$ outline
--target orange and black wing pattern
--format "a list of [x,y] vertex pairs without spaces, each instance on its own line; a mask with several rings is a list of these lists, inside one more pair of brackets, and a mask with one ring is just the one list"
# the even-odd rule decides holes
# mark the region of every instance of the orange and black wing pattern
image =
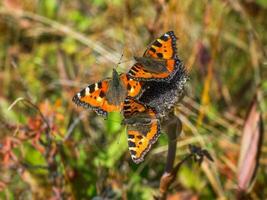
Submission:
[[104,80],[90,85],[83,89],[73,97],[72,101],[78,105],[79,106],[80,106],[94,110],[98,114],[106,117],[108,112],[116,111],[120,110],[121,105],[116,105],[116,106],[109,104],[107,100],[106,99],[106,93],[108,89],[109,85],[109,80]]
[[137,100],[133,98],[127,97],[125,100],[123,110],[124,118],[124,123],[127,127],[128,139],[128,144],[131,157],[133,161],[137,164],[144,160],[144,156],[148,153],[152,146],[157,140],[160,134],[160,123],[157,117],[156,111],[152,108],[143,104]]
[[120,76],[120,78],[125,86],[126,86],[128,96],[127,94],[127,96],[139,98],[137,97],[141,96],[142,92],[143,92],[142,83],[138,81],[134,80],[127,75],[128,74],[122,73]]
[[143,57],[135,57],[137,63],[132,66],[128,73],[131,78],[138,81],[169,81],[173,76],[181,63],[177,56],[176,41],[176,37],[173,32],[174,31],[169,31],[154,41],[144,53]]
[[[174,75],[176,71],[179,67],[181,65],[181,61],[178,59],[168,59],[170,60],[165,60],[164,70],[162,70],[158,72],[153,72],[148,69],[144,65],[144,64],[137,62],[139,63],[134,64],[130,70],[129,69],[128,75],[133,79],[137,81],[150,81],[148,80],[155,81],[169,81]],[[154,62],[159,62],[155,60]]]
[[176,58],[177,52],[176,43],[177,39],[173,31],[168,31],[153,42],[152,43],[147,49],[144,53],[143,57],[150,57],[158,59],[172,59]]
[[[73,102],[79,106],[80,106],[94,110],[97,114],[106,117],[109,112],[121,111],[123,107],[123,102],[127,95],[128,96],[135,97],[139,96],[142,92],[142,87],[141,82],[135,81],[130,78],[124,73],[119,76],[119,81],[122,85],[124,89],[118,90],[115,88],[111,87],[112,81],[111,79],[105,79],[99,82],[90,85],[83,89],[72,98]],[[107,93],[109,93],[111,97],[114,96],[122,96],[117,99],[124,99],[121,101],[116,101],[109,99]],[[123,92],[125,88],[126,93]],[[120,93],[117,95],[115,93]]]

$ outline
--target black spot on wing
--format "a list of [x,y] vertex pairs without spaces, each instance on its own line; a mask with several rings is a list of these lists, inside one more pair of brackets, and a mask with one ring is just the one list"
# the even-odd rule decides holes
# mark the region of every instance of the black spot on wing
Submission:
[[162,45],[157,39],[153,44],[153,45],[158,47],[162,47]]
[[143,137],[140,135],[137,136],[138,139],[142,139]]
[[134,135],[128,135],[128,136],[129,139],[133,139],[134,137]]
[[89,87],[89,92],[92,93],[95,91],[95,84],[93,84],[87,87]]
[[131,108],[131,106],[129,106],[125,105],[124,108],[124,110],[127,110]]
[[80,91],[80,96],[83,97],[85,96],[86,89],[82,89],[84,90]]
[[127,90],[130,90],[131,88],[131,86],[128,82],[127,86]]
[[153,52],[154,54],[156,51],[156,49],[152,47],[151,46],[149,50]]
[[136,147],[135,143],[131,141],[128,141],[129,148],[130,147]]
[[99,96],[100,98],[104,98],[105,97],[105,93],[102,91],[100,91]]
[[163,54],[161,53],[157,53],[157,55],[159,58],[163,58]]
[[102,82],[98,82],[97,85],[98,83],[98,88],[101,89],[102,87]]
[[130,154],[132,155],[136,155],[136,151],[132,150],[130,150]]

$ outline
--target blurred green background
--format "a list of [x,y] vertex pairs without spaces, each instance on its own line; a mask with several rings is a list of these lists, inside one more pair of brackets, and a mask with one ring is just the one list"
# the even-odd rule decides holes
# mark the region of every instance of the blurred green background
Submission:
[[[186,162],[179,171],[175,182],[170,189],[168,199],[235,199],[238,186],[238,161],[241,165],[252,164],[240,161],[240,154],[242,147],[241,138],[251,123],[258,123],[255,117],[250,120],[245,120],[253,103],[257,105],[256,114],[262,113],[263,125],[267,119],[266,109],[267,73],[267,0],[205,0],[201,1],[163,0],[136,1],[132,0],[42,0],[1,0],[0,5],[0,173],[0,199],[152,199],[158,192],[159,181],[164,170],[167,151],[167,136],[163,133],[142,164],[137,165],[132,162],[129,155],[125,129],[121,124],[121,115],[113,112],[106,121],[94,113],[75,106],[71,101],[73,96],[81,88],[111,75],[112,68],[116,66],[122,53],[124,62],[118,66],[118,72],[125,72],[133,65],[133,55],[141,55],[151,41],[167,31],[173,30],[178,38],[178,52],[191,76],[187,89],[187,95],[177,109],[177,114],[183,123],[183,132],[177,143],[176,163],[188,153],[187,144],[199,145],[208,150],[214,158],[214,164],[206,161],[200,167],[192,162]],[[262,140],[260,159],[256,178],[248,191],[253,199],[266,199],[267,191],[262,189],[267,185],[267,154],[266,141]],[[258,100],[256,104],[253,97],[257,94]]]

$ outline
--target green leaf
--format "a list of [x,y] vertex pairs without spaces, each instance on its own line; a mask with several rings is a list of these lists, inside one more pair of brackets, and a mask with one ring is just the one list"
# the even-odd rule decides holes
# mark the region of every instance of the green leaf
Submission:
[[118,161],[128,148],[126,134],[125,135],[125,130],[123,130],[115,137],[112,139],[112,143],[108,145],[106,145],[107,147],[104,151],[99,153],[98,156],[95,157],[94,161],[94,165],[97,166],[104,166],[110,168],[114,167],[116,162]]
[[44,0],[46,1],[41,1],[41,8],[43,15],[44,15],[50,18],[54,18],[56,16],[59,5],[57,1],[55,0]]
[[256,0],[256,2],[262,6],[262,7],[267,8],[267,1],[265,0]]
[[[24,145],[25,154],[25,158],[24,160],[28,163],[34,166],[37,165],[39,165],[46,166],[47,164],[45,160],[45,159],[42,154],[31,146],[27,144]],[[33,172],[40,174],[47,174],[47,171],[43,169],[38,169],[38,168]]]
[[195,170],[193,169],[199,166],[191,167],[189,167],[184,165],[184,166],[181,167],[179,172],[179,179],[182,185],[183,185],[187,188],[192,188],[197,190],[198,191],[199,191],[204,187],[205,183],[205,182],[199,175],[199,170]]
[[117,132],[121,129],[121,124],[122,118],[120,113],[118,112],[111,112],[112,113],[109,113],[107,121],[106,119],[106,124],[107,134],[113,134]]

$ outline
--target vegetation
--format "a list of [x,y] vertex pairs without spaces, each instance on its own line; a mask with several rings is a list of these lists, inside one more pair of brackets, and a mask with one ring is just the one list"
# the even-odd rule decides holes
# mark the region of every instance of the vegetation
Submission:
[[267,169],[267,150],[263,127],[267,119],[267,102],[266,98],[267,84],[267,27],[267,3],[263,0],[206,0],[202,1],[162,0],[138,1],[124,0],[77,0],[73,1],[47,0],[43,1],[17,0],[3,0],[0,4],[0,171],[0,199],[153,199],[158,193],[160,179],[164,171],[168,146],[168,138],[164,132],[146,157],[144,162],[138,165],[133,163],[128,152],[127,137],[120,113],[111,113],[106,120],[98,116],[94,112],[79,108],[70,100],[83,87],[110,76],[122,53],[124,62],[118,66],[118,72],[126,72],[133,65],[133,55],[142,55],[146,47],[153,39],[169,30],[173,30],[178,38],[178,52],[191,76],[187,88],[187,94],[181,103],[175,110],[183,125],[183,131],[177,142],[176,164],[188,154],[188,145],[193,144],[206,149],[212,156],[214,163],[205,159],[200,166],[190,160],[184,163],[178,171],[176,179],[169,189],[167,199],[243,199],[246,192],[252,199],[266,199]]

